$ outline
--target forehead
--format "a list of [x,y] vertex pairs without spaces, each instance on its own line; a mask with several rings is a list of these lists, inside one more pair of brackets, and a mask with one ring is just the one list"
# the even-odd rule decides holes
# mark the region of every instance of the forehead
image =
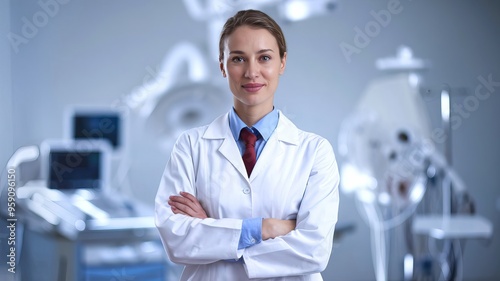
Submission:
[[256,28],[248,26],[240,26],[233,31],[225,40],[225,49],[230,51],[233,50],[239,50],[243,51],[256,49],[254,50],[269,49],[278,50],[278,44],[276,38],[267,30],[263,28]]

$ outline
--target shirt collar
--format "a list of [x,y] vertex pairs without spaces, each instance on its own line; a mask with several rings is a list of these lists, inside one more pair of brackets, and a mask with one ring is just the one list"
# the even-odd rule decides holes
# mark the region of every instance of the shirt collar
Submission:
[[[251,128],[252,132],[257,133],[266,141],[268,140],[276,128],[278,124],[279,114],[277,109],[273,108],[273,110],[262,118]],[[236,113],[234,107],[229,113],[229,124],[232,134],[236,141],[238,140],[241,129],[247,127],[247,126],[239,117]]]

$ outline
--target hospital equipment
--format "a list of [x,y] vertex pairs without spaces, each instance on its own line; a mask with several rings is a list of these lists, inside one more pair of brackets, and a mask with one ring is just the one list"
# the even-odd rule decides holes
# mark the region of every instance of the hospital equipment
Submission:
[[128,137],[127,112],[121,108],[104,106],[77,106],[73,105],[66,108],[64,120],[65,121],[64,128],[65,138],[69,140],[73,139],[77,140],[98,139],[102,139],[106,140],[110,143],[112,150],[112,157],[123,156],[128,145]]
[[[474,238],[489,238],[492,233],[492,224],[485,219],[473,214],[473,203],[466,189],[465,184],[451,167],[449,162],[435,147],[430,123],[421,94],[421,77],[416,73],[430,66],[428,62],[414,57],[410,48],[403,46],[398,50],[398,57],[377,60],[378,69],[386,71],[385,76],[376,79],[369,83],[353,114],[344,121],[339,136],[339,152],[345,162],[341,168],[341,189],[348,194],[354,194],[357,206],[362,217],[370,227],[372,247],[372,257],[377,281],[389,280],[389,267],[390,237],[403,233],[406,244],[406,251],[400,259],[404,261],[403,276],[404,280],[425,280],[436,277],[448,280],[455,278],[460,279],[462,253],[459,242],[453,239]],[[445,239],[442,252],[428,254],[426,250],[428,245],[436,246],[434,239]],[[474,229],[463,227],[465,223],[471,223]]]
[[[17,248],[17,275],[22,281],[39,280],[119,280],[133,277],[139,280],[166,280],[169,266],[155,228],[152,209],[136,200],[120,195],[109,188],[109,154],[112,148],[108,142],[88,139],[86,140],[46,140],[39,146],[21,147],[11,158],[8,167],[19,175],[23,175],[23,164],[32,161],[37,161],[41,171],[40,177],[30,180],[26,180],[16,188]],[[3,188],[0,200],[6,200],[6,192]],[[7,218],[9,214],[2,206],[1,214]]]
[[109,185],[117,192],[133,194],[131,184],[129,178],[129,174],[132,164],[130,153],[130,130],[129,109],[118,106],[70,105],[65,108],[64,117],[64,139],[69,140],[102,140],[107,141],[110,145],[110,150],[106,154],[110,159],[110,165],[108,173],[110,177]]

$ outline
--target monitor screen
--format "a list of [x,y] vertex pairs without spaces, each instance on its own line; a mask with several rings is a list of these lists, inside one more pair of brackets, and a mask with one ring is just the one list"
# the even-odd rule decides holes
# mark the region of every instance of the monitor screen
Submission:
[[102,183],[102,171],[101,167],[102,159],[101,151],[89,151],[85,152],[67,151],[55,151],[51,151],[49,155],[49,188],[62,190],[86,188],[87,189],[96,189],[101,188]]
[[104,139],[109,141],[114,150],[118,149],[121,145],[121,120],[119,114],[107,113],[77,113],[73,116],[72,137],[77,140],[92,139]]

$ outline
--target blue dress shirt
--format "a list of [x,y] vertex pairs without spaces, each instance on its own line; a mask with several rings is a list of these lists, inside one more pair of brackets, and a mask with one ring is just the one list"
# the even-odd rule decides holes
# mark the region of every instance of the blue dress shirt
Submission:
[[[262,118],[250,128],[242,121],[236,113],[234,107],[229,113],[229,125],[234,138],[239,148],[241,155],[243,155],[245,149],[245,145],[243,141],[239,140],[240,130],[246,127],[250,129],[258,138],[255,145],[257,161],[265,145],[278,125],[279,115],[277,110],[273,108],[273,110]],[[262,241],[262,218],[243,219],[242,229],[239,242],[238,249],[246,248]]]

